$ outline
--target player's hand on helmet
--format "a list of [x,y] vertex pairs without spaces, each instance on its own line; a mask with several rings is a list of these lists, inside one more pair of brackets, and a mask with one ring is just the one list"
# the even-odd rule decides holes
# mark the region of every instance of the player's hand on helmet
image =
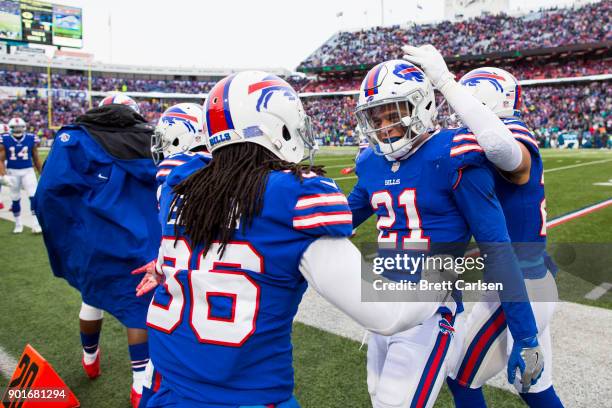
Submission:
[[138,274],[145,273],[145,275],[141,281],[136,288],[136,296],[141,296],[149,292],[158,286],[161,282],[163,277],[157,273],[156,268],[156,260],[154,260],[132,271],[131,274]]
[[[508,362],[507,373],[509,383],[514,384],[519,392],[524,393],[528,392],[530,387],[536,384],[541,376],[544,369],[544,358],[542,350],[537,341],[536,336],[514,342]],[[519,372],[519,377],[517,380],[517,369]]]
[[407,45],[402,47],[402,50],[407,54],[402,58],[419,66],[425,73],[434,86],[439,89],[443,87],[447,82],[454,79],[454,75],[449,70],[443,57],[437,49],[432,45],[429,44],[418,47]]

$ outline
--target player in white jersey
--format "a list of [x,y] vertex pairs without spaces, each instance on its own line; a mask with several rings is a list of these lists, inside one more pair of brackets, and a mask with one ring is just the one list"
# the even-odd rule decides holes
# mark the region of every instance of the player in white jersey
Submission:
[[[23,223],[21,217],[21,189],[25,189],[30,199],[30,205],[37,186],[37,180],[34,168],[40,173],[43,168],[38,154],[39,138],[33,134],[26,132],[26,122],[20,118],[14,118],[9,121],[9,132],[4,134],[0,135],[0,167],[0,178],[5,185],[10,185],[12,202],[11,209],[15,219],[15,226],[13,233],[18,234],[23,232]],[[32,232],[37,234],[42,231],[35,215],[32,210],[33,217]],[[6,159],[6,170],[3,164]]]

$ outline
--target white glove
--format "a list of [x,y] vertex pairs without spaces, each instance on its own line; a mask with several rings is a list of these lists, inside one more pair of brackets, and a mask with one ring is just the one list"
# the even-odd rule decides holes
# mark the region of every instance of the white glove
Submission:
[[445,62],[443,57],[433,45],[428,44],[418,47],[407,45],[401,48],[405,52],[404,59],[420,66],[434,86],[438,89],[440,89],[447,83],[456,77],[450,72]]
[[13,186],[14,184],[14,183],[11,176],[6,175],[4,176],[0,176],[0,185],[3,185],[9,187],[9,188]]

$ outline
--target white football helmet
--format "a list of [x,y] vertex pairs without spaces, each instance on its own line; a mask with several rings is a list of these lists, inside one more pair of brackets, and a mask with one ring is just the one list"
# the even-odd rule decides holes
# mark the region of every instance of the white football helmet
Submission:
[[245,71],[223,78],[210,91],[204,106],[205,121],[207,133],[206,144],[211,153],[218,149],[231,144],[249,142],[256,143],[268,149],[281,159],[293,163],[299,163],[304,157],[304,147],[308,148],[311,155],[316,145],[312,130],[310,119],[306,114],[297,93],[287,82],[276,76],[260,71]]
[[501,118],[514,117],[520,116],[522,88],[514,76],[508,72],[502,69],[491,67],[483,67],[471,71],[464,75],[460,80],[460,84],[470,90],[476,98]]
[[8,127],[9,127],[11,136],[13,136],[17,138],[22,138],[26,131],[26,122],[21,118],[16,117],[9,120]]
[[168,108],[162,115],[159,120],[152,138],[152,145],[151,150],[156,161],[174,154],[181,153],[197,147],[205,145],[203,130],[203,113],[202,109],[198,104],[192,103],[179,103]]
[[99,107],[107,105],[116,104],[120,104],[128,106],[138,113],[140,113],[140,109],[137,103],[130,97],[124,94],[120,93],[114,93],[116,94],[109,95],[100,101]]
[[[374,152],[380,155],[384,155],[391,159],[398,159],[404,156],[412,149],[417,138],[422,134],[433,131],[435,118],[437,114],[433,87],[423,71],[411,63],[403,60],[390,60],[377,65],[369,71],[361,84],[358,103],[355,113],[361,130],[373,146]],[[391,133],[397,131],[399,126],[403,136],[392,136]],[[383,121],[388,124],[384,125],[381,116],[387,118]]]

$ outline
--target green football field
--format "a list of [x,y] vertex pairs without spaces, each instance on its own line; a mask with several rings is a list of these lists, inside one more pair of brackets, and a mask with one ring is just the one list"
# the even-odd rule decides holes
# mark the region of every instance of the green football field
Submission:
[[[78,293],[63,281],[52,276],[42,239],[27,233],[17,236],[11,235],[12,223],[0,220],[0,263],[3,267],[1,272],[0,321],[0,347],[15,358],[19,357],[25,345],[29,342],[50,362],[81,401],[83,407],[128,407],[131,376],[126,337],[123,329],[115,319],[106,315],[101,341],[103,376],[93,381],[87,379],[81,369],[81,353],[78,323],[80,300]],[[369,403],[365,379],[365,351],[355,342],[297,322],[293,334],[296,386],[295,394],[303,407],[368,407]],[[612,175],[612,153],[600,151],[544,151],[546,174],[546,185],[549,220],[564,214],[612,197],[612,186],[593,184],[608,182]],[[548,237],[553,242],[612,243],[612,207],[607,207],[549,230]],[[562,299],[612,309],[612,294],[608,293],[597,300],[585,300],[584,296],[594,285],[562,270],[558,282]],[[356,180],[353,176],[341,175],[340,170],[353,164],[354,150],[324,149],[315,162],[326,165],[329,176],[335,178],[344,192],[348,193]],[[523,407],[518,397],[493,387],[487,387],[486,395],[491,407]],[[376,233],[373,219],[361,226],[355,242],[375,242]],[[450,395],[444,387],[435,407],[452,407]],[[3,384],[8,380],[0,375]]]

